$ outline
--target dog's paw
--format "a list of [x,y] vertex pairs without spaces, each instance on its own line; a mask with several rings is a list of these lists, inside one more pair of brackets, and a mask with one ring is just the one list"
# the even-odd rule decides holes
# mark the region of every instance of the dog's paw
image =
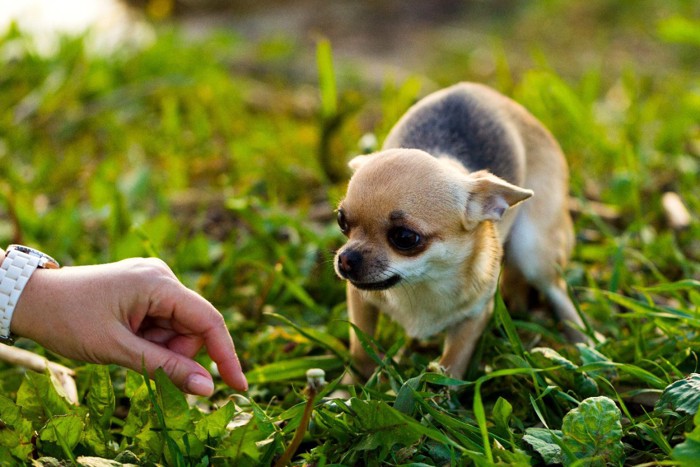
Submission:
[[327,396],[326,397],[329,401],[331,404],[333,400],[337,400],[338,399],[347,401],[349,400],[351,396],[349,392],[345,389],[336,389]]
[[426,371],[431,373],[435,373],[449,376],[447,372],[447,368],[445,367],[437,361],[431,361],[426,368]]

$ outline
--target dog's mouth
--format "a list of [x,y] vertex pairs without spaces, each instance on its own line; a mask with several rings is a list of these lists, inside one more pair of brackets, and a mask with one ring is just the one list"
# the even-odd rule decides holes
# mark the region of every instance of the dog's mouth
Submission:
[[352,280],[349,281],[357,288],[362,290],[371,291],[376,291],[385,290],[390,288],[397,284],[402,278],[398,275],[394,275],[384,280],[375,282],[359,282]]

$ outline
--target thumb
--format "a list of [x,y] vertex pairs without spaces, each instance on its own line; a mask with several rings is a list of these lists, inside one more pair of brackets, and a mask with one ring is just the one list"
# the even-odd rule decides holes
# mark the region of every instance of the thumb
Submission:
[[176,386],[184,392],[195,395],[208,396],[212,395],[215,389],[212,377],[207,370],[194,360],[149,341],[135,336],[125,341],[127,351],[122,354],[126,356],[125,361],[116,363],[141,373],[144,366],[149,376],[153,378],[157,369],[161,368]]

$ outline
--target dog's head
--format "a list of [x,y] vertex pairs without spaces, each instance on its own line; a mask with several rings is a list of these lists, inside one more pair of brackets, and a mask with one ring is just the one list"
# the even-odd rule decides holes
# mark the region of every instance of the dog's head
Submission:
[[533,191],[520,188],[484,171],[469,173],[456,161],[445,158],[436,158],[422,151],[413,149],[391,149],[370,155],[355,157],[349,165],[355,171],[349,183],[345,199],[339,205],[337,218],[340,229],[349,239],[337,253],[335,260],[335,272],[361,290],[386,290],[402,282],[413,283],[425,280],[437,280],[458,273],[459,268],[472,253],[480,223],[499,221],[508,208],[530,197]]

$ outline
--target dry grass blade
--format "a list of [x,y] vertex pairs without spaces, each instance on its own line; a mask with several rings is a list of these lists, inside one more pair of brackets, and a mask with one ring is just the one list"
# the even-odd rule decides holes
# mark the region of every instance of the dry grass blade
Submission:
[[78,404],[78,394],[75,380],[74,379],[75,373],[72,369],[48,360],[44,357],[23,349],[0,344],[0,360],[4,361],[10,364],[20,366],[38,372],[43,372],[47,369],[59,382],[64,390],[66,395],[70,402],[76,405]]

